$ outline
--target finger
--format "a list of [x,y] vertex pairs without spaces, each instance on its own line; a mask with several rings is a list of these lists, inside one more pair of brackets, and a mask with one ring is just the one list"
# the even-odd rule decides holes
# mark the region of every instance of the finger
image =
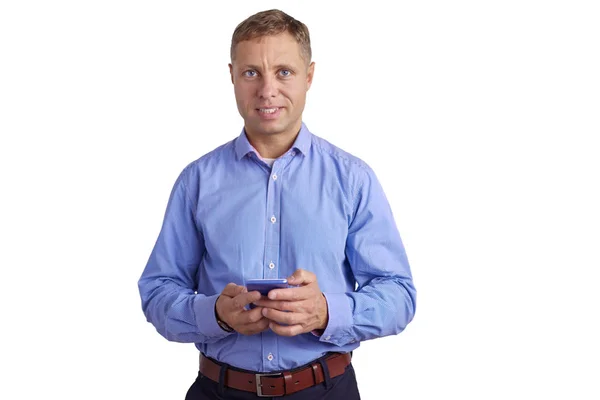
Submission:
[[270,320],[281,324],[292,325],[302,323],[305,319],[305,314],[299,313],[290,312],[286,312],[268,308],[262,308],[262,315]]
[[235,297],[240,294],[245,292],[248,290],[243,286],[237,285],[233,283],[230,283],[226,285],[221,294],[222,294],[229,297]]
[[256,334],[264,331],[268,329],[269,329],[270,320],[263,318],[262,319],[255,323],[250,325],[245,326],[247,334]]
[[248,292],[246,291],[240,294],[239,294],[233,298],[233,307],[236,309],[243,309],[247,305],[256,301],[260,300],[261,294],[257,291]]
[[248,325],[255,324],[265,318],[262,313],[262,307],[258,307],[251,310],[243,312],[239,314],[238,319],[239,323]]
[[304,328],[300,325],[293,325],[283,326],[273,322],[270,322],[269,327],[272,331],[278,335],[283,336],[287,336],[289,337],[298,335],[304,333]]
[[287,278],[289,285],[306,285],[317,281],[316,275],[309,271],[301,269],[297,269],[291,276]]
[[307,299],[314,295],[314,289],[305,286],[301,286],[301,287],[281,289],[275,289],[271,290],[268,294],[268,299],[273,300],[294,301],[298,301]]
[[266,318],[261,313],[262,308],[256,308],[249,311],[244,310],[231,313],[229,318],[230,324],[233,327],[237,330],[241,330],[248,329],[248,327]]
[[265,308],[269,308],[284,311],[300,312],[307,309],[306,308],[307,305],[305,300],[293,301],[282,301],[263,299],[261,299],[253,303],[257,306]]
[[258,300],[253,303],[255,306],[259,307],[263,307],[276,308],[275,305],[279,302],[266,299],[264,297],[260,297],[262,298]]

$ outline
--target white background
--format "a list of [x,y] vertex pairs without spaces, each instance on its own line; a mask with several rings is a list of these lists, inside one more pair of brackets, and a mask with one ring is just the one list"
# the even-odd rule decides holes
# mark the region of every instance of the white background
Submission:
[[287,1],[221,2],[209,5],[199,1],[14,1],[0,4],[0,235],[0,305],[2,311],[0,399],[182,399],[197,373],[197,352],[192,344],[168,343],[145,321],[136,284],[156,239],[171,188],[184,165],[238,135],[243,123],[236,109],[227,67],[231,34],[238,22],[257,11],[277,7],[306,23],[311,31],[316,73],[303,118],[312,131],[371,164],[385,188],[411,261],[418,297],[416,318],[401,335],[366,342],[356,351],[354,362],[363,399],[600,399],[600,346],[598,272],[600,265],[600,170],[598,138],[600,131],[600,15],[594,1],[511,1],[327,2]]

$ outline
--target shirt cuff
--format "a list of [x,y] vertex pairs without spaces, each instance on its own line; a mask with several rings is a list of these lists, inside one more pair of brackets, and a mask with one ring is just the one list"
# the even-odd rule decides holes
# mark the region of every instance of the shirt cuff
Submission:
[[214,311],[216,302],[220,294],[217,294],[212,296],[208,296],[196,295],[194,302],[194,311],[198,330],[200,334],[208,338],[222,338],[234,333],[236,332],[226,332],[218,325]]
[[338,345],[345,345],[348,341],[348,336],[353,324],[353,318],[351,306],[348,296],[344,293],[324,293],[327,300],[328,312],[328,322],[327,326],[320,336],[319,332],[313,331],[313,334],[320,337],[320,342],[332,343]]

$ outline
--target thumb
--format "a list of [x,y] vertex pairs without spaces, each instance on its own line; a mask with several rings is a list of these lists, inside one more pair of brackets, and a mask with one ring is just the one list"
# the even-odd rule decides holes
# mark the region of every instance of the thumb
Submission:
[[303,285],[307,285],[316,281],[316,276],[314,273],[301,269],[297,269],[288,279],[288,283],[291,285],[297,285],[295,286]]
[[248,290],[243,286],[237,285],[233,283],[229,283],[223,290],[221,294],[230,297],[235,297],[240,294],[245,292]]

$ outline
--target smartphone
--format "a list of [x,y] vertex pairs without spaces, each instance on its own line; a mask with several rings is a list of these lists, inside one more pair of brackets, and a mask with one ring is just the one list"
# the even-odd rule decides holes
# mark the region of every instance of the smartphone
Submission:
[[251,279],[246,281],[246,287],[248,292],[253,291],[259,291],[263,296],[267,296],[268,292],[273,289],[285,288],[292,287],[287,283],[287,279]]

